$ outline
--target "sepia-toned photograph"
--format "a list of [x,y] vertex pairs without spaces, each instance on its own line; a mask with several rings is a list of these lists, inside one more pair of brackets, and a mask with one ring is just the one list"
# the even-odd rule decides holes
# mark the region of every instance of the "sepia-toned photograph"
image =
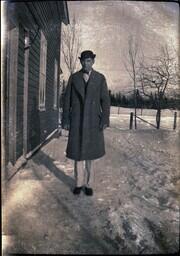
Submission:
[[179,51],[180,27],[179,6],[178,1],[107,0],[87,1],[39,1],[27,0],[21,1],[1,0],[1,171],[2,255],[59,255],[63,254],[116,255],[153,255],[162,254],[175,255],[179,254],[180,226],[180,162],[179,158],[180,96],[180,56]]

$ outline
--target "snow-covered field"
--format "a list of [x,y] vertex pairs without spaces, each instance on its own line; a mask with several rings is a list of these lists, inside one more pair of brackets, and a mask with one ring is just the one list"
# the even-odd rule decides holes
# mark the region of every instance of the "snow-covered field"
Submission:
[[[119,107],[121,108],[111,106],[111,110],[110,112],[111,114],[110,119],[111,123],[111,127],[115,127],[121,129],[127,129],[129,128],[130,118],[130,113],[133,112],[134,114],[134,109],[129,108],[125,108]],[[143,109],[141,112],[141,109],[137,109],[137,114],[140,118],[145,120],[152,124],[151,125],[141,120],[137,118],[137,129],[152,129],[153,127],[152,125],[156,125],[156,110],[150,109]],[[177,112],[177,130],[179,126],[179,111],[175,110],[172,110],[166,109],[161,111],[161,121],[160,128],[163,129],[173,130],[174,120],[174,113]]]

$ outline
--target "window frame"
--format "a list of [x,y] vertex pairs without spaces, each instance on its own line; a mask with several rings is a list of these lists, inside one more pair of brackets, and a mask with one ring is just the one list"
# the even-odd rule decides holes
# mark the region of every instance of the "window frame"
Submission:
[[46,76],[47,58],[47,41],[44,34],[42,30],[41,31],[40,48],[40,60],[39,77],[39,110],[41,111],[45,111],[46,109]]

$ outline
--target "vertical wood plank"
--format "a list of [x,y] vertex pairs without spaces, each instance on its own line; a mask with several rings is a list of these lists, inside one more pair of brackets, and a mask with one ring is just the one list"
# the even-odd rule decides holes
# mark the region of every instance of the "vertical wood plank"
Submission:
[[1,3],[1,26],[2,24],[1,31],[1,59],[1,164],[2,192],[2,203],[4,203],[4,199],[5,193],[4,194],[5,189],[5,185],[4,181],[6,180],[7,175],[6,171],[7,159],[7,141],[8,137],[7,126],[7,86],[6,87],[7,83],[6,77],[7,73],[7,61],[6,57],[7,53],[7,15],[8,5],[6,1],[5,1]]
[[11,30],[9,34],[10,38],[9,37],[10,43],[9,54],[9,58],[10,64],[9,62],[10,67],[9,78],[9,126],[9,159],[14,165],[14,163],[16,159],[16,133],[17,113],[17,81],[18,61],[18,51],[19,33],[19,29],[20,28],[16,27]]

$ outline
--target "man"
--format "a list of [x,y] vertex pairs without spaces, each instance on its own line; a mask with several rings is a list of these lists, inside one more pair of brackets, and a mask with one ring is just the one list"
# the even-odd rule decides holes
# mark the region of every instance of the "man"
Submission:
[[110,100],[105,77],[100,73],[94,70],[92,67],[95,61],[95,55],[92,51],[88,50],[82,52],[79,58],[82,66],[81,70],[71,75],[68,82],[65,92],[63,103],[62,126],[63,129],[69,130],[69,134],[66,152],[67,157],[74,160],[74,169],[76,184],[76,186],[73,191],[74,194],[80,194],[82,189],[86,195],[93,196],[93,190],[90,186],[90,182],[92,165],[92,160],[99,158],[105,155],[105,147],[103,130],[109,126],[110,104]]

